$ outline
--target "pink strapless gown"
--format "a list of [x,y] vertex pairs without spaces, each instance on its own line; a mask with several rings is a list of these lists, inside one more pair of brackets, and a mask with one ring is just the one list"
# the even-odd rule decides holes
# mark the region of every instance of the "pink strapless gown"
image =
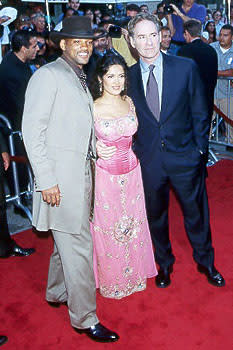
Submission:
[[95,201],[94,222],[91,226],[94,245],[94,268],[97,288],[104,297],[114,298],[118,299],[129,295],[137,291],[143,291],[146,287],[146,281],[148,277],[154,277],[157,273],[145,209],[144,196],[140,165],[135,155],[132,150],[132,135],[137,131],[137,122],[136,117],[132,111],[129,115],[112,120],[105,120],[98,117],[95,123],[96,137],[108,146],[112,145],[116,146],[117,150],[113,157],[108,161],[98,158],[96,166]]

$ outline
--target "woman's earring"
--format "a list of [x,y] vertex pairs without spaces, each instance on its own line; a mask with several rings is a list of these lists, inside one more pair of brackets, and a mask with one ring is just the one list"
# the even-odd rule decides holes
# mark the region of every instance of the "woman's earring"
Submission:
[[99,83],[99,90],[101,94],[103,90],[103,86],[101,80]]

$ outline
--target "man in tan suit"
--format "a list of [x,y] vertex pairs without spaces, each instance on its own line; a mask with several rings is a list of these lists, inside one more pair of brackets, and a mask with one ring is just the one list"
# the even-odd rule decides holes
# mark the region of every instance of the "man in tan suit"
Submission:
[[96,315],[96,289],[93,271],[92,250],[92,242],[89,225],[92,197],[92,185],[91,158],[95,158],[95,139],[92,110],[93,106],[93,101],[85,82],[85,76],[82,70],[83,65],[87,63],[92,52],[93,34],[89,17],[75,17],[64,19],[62,32],[51,33],[51,39],[61,47],[63,55],[54,62],[44,66],[35,73],[29,82],[26,95],[22,129],[25,145],[35,176],[35,188],[33,202],[33,225],[40,231],[52,230],[54,241],[54,251],[51,257],[48,278],[46,298],[51,305],[57,306],[61,303],[67,302],[72,326],[80,332],[86,333],[91,338],[98,341],[109,342],[118,340],[118,335],[100,324]]

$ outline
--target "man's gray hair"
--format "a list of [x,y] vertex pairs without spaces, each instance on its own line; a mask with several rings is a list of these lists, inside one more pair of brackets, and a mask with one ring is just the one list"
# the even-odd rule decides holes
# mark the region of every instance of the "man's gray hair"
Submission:
[[141,12],[131,19],[128,24],[128,32],[130,37],[133,37],[134,35],[134,30],[136,25],[140,22],[145,20],[150,21],[154,23],[156,27],[158,32],[160,31],[160,24],[158,19],[157,16],[153,15],[149,13],[143,13]]

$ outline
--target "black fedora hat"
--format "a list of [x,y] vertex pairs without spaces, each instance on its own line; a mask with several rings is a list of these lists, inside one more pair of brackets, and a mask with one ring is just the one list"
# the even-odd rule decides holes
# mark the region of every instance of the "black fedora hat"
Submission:
[[54,43],[59,44],[59,43],[61,39],[70,38],[91,39],[95,38],[94,37],[93,31],[91,25],[91,19],[85,16],[71,16],[73,17],[66,18],[62,23],[62,30],[60,31],[54,31],[50,33],[50,38]]

